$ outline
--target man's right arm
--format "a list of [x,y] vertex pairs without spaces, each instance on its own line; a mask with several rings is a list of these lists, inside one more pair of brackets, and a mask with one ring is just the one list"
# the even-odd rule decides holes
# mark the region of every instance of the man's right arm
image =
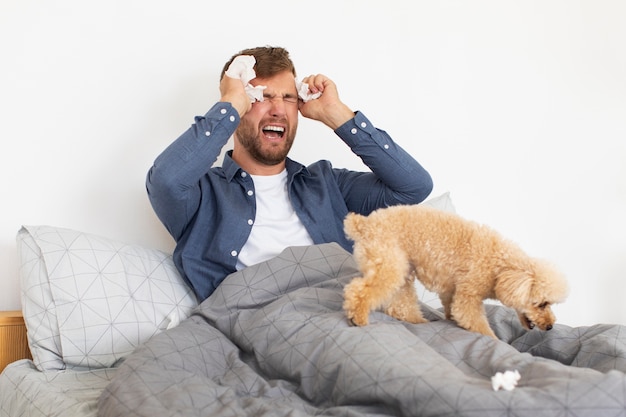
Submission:
[[199,206],[201,197],[200,188],[200,179],[208,172],[219,156],[222,149],[232,135],[238,125],[240,120],[238,111],[228,102],[217,102],[204,116],[197,116],[193,125],[157,157],[147,176],[146,185],[150,202],[157,215],[173,237],[177,240],[181,236],[190,220],[196,212]]

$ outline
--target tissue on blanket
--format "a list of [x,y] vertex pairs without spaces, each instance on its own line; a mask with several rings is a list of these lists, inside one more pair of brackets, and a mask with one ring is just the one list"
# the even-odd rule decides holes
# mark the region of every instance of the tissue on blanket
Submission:
[[501,388],[509,391],[513,390],[516,386],[521,377],[518,371],[516,370],[514,371],[498,372],[491,378],[493,390],[497,391]]
[[250,55],[240,55],[234,59],[225,73],[228,77],[240,79],[244,85],[245,90],[251,102],[258,101],[263,101],[263,91],[267,86],[253,86],[248,82],[257,76],[253,68],[256,62],[255,57]]

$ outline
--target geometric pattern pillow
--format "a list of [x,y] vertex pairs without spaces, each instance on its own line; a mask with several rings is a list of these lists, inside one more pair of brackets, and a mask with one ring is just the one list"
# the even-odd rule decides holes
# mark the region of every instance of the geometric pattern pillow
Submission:
[[134,350],[139,345],[161,331],[175,326],[190,314],[197,305],[195,296],[178,272],[169,253],[136,245],[131,245],[99,236],[63,228],[47,226],[23,226],[17,236],[22,294],[22,306],[33,361],[39,370],[90,369],[110,367]]

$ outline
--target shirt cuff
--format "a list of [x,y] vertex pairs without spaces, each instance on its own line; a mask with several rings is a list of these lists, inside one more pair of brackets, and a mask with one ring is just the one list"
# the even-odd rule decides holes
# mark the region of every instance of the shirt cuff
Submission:
[[335,130],[335,132],[351,149],[364,144],[363,142],[372,141],[384,149],[389,149],[389,143],[390,139],[381,133],[369,120],[364,114],[357,110],[354,117]]

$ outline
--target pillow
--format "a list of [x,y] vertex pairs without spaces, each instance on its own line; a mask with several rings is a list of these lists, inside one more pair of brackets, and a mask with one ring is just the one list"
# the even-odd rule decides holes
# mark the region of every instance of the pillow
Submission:
[[450,196],[450,192],[446,192],[438,196],[431,198],[423,202],[422,204],[427,205],[440,210],[453,213],[456,213],[456,210]]
[[17,236],[22,294],[22,305],[33,361],[39,370],[88,369],[110,367],[152,336],[176,325],[190,314],[197,303],[195,296],[179,274],[169,254],[137,245],[130,245],[103,237],[62,228],[47,226],[23,226]]

